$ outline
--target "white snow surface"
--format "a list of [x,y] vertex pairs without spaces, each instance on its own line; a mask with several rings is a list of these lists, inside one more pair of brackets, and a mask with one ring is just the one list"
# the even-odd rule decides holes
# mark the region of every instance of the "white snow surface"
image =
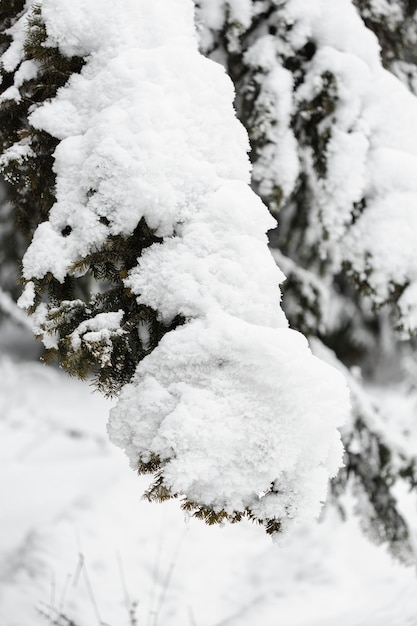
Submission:
[[[125,281],[140,303],[154,308],[164,324],[181,314],[186,320],[184,326],[166,334],[157,347],[139,365],[131,384],[125,386],[108,424],[111,439],[126,450],[133,467],[149,460],[152,453],[162,460],[164,484],[198,504],[230,512],[248,508],[261,520],[281,518],[283,530],[302,518],[317,517],[324,500],[329,476],[334,476],[343,459],[338,429],[349,412],[348,390],[341,374],[312,356],[305,338],[289,329],[280,305],[279,284],[284,278],[268,251],[265,232],[276,223],[249,186],[248,138],[233,111],[233,86],[221,67],[198,53],[191,0],[123,0],[116,10],[111,0],[89,1],[43,0],[42,11],[50,45],[58,45],[64,54],[84,54],[87,61],[80,75],[74,75],[53,99],[32,112],[30,123],[61,140],[55,152],[56,197],[49,220],[39,226],[23,261],[25,279],[41,278],[49,272],[62,282],[75,263],[103,244],[109,235],[130,235],[142,217],[163,241],[146,249]],[[94,340],[106,341],[105,326],[109,321],[109,333],[115,331],[113,319],[103,317]],[[75,344],[95,331],[87,322],[72,334]],[[35,314],[38,329],[47,309],[42,303]],[[60,339],[46,332],[47,346]]]
[[[32,362],[13,363],[3,353],[0,362],[0,468],[1,525],[0,544],[0,613],[2,626],[44,626],[49,622],[39,611],[56,620],[60,612],[79,626],[102,623],[112,626],[127,626],[132,608],[139,624],[218,626],[336,626],[414,626],[417,620],[415,569],[394,564],[383,547],[374,547],[362,536],[355,518],[343,523],[329,510],[320,524],[300,526],[284,548],[272,544],[256,524],[245,523],[210,528],[193,519],[187,521],[174,502],[153,505],[140,498],[147,481],[126,471],[124,456],[108,442],[104,424],[111,404],[89,390],[88,385],[66,377],[63,373]],[[385,402],[391,401],[393,411],[400,418],[407,412],[387,390]],[[409,493],[411,519],[415,519],[415,499]],[[20,337],[7,328],[7,339]],[[416,409],[409,411],[410,425]]]

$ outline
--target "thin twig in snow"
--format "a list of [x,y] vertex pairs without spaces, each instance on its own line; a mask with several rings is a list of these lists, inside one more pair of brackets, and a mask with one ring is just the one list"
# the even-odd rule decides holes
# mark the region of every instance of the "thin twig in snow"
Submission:
[[150,601],[150,609],[148,613],[147,619],[146,626],[152,626],[152,623],[156,614],[155,600],[156,594],[156,588],[159,583],[159,579],[160,565],[164,535],[162,525],[161,525],[157,547],[156,557],[155,558],[154,579],[154,583],[152,587]]
[[185,536],[186,532],[188,532],[188,528],[185,528],[178,542],[172,559],[167,570],[162,586],[161,591],[157,605],[154,615],[154,619],[153,626],[158,626],[159,615],[165,600],[166,596],[178,558]]

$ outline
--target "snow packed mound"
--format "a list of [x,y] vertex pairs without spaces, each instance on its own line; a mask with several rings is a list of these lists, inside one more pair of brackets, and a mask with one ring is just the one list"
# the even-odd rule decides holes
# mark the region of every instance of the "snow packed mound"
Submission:
[[[79,273],[79,262],[114,236],[129,237],[142,219],[160,240],[145,249],[123,282],[136,297],[138,302],[156,311],[160,321],[168,326],[179,315],[184,323],[165,334],[157,346],[140,362],[131,383],[124,387],[110,418],[109,431],[112,441],[126,450],[133,468],[157,473],[151,498],[184,496],[186,506],[217,521],[248,516],[262,522],[270,533],[285,530],[294,520],[316,517],[326,496],[327,483],[341,465],[342,449],[337,428],[345,419],[349,409],[347,386],[341,374],[313,356],[303,336],[289,329],[280,305],[279,284],[284,278],[268,251],[265,232],[276,223],[249,186],[248,139],[233,110],[233,86],[221,67],[198,53],[191,0],[122,0],[115,11],[112,0],[89,1],[43,0],[41,10],[48,37],[46,45],[57,46],[64,55],[82,55],[86,61],[80,74],[74,74],[54,99],[36,108],[30,116],[30,124],[60,140],[55,153],[56,199],[48,220],[40,224],[24,259],[24,278],[29,282],[21,302],[26,306],[33,304],[34,284],[49,274],[60,282]],[[106,344],[123,314],[117,310],[72,332],[73,339],[87,330]],[[42,302],[35,315],[39,330],[49,308]],[[54,338],[46,333],[44,339],[49,345]]]

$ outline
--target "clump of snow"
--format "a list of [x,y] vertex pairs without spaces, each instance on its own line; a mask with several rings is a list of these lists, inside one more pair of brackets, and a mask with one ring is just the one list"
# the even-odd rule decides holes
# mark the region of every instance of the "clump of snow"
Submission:
[[17,303],[20,308],[28,309],[33,306],[35,299],[35,289],[33,281],[29,281],[25,286],[21,295]]
[[[20,65],[14,76],[14,84],[3,92],[0,96],[0,103],[7,100],[15,100],[16,102],[20,102],[22,98],[18,88],[23,85],[25,81],[28,81],[36,77],[39,68],[38,63],[32,60],[25,60]],[[4,54],[2,58],[3,60],[5,55]]]
[[363,8],[363,16],[369,18],[375,18],[375,16],[382,18],[389,23],[391,27],[394,27],[401,23],[404,18],[402,8],[396,3],[394,3],[390,0],[368,0],[369,8],[365,5]]
[[26,314],[19,309],[14,301],[10,295],[0,287],[0,311],[5,314],[11,317],[15,321],[19,324],[26,327],[30,327],[30,321]]
[[266,249],[265,231],[275,223],[261,202],[245,184],[235,181],[224,181],[220,188],[209,195],[193,218],[178,226],[176,236],[165,240],[163,245],[154,245],[144,251],[125,283],[138,297],[138,302],[149,306],[158,311],[161,319],[168,324],[179,314],[187,318],[203,317],[212,310],[221,310],[252,323],[270,326],[286,326],[287,322],[279,306],[279,295],[276,287],[284,278]]
[[[191,0],[124,0],[115,11],[110,0],[89,3],[43,0],[42,13],[50,45],[58,45],[63,54],[84,54],[87,60],[80,74],[72,77],[55,98],[32,111],[30,123],[60,140],[55,153],[56,199],[48,220],[39,226],[23,262],[25,280],[40,279],[49,273],[62,282],[68,274],[78,275],[75,264],[103,245],[110,235],[130,236],[142,218],[161,240],[145,250],[125,280],[125,286],[165,324],[182,315],[185,324],[166,334],[154,350],[140,362],[132,382],[125,386],[108,424],[111,439],[127,451],[132,466],[159,458],[164,486],[194,503],[231,513],[248,510],[261,521],[278,520],[284,529],[298,519],[316,517],[325,498],[328,479],[341,465],[342,449],[337,429],[349,411],[348,392],[342,375],[312,356],[305,338],[289,329],[280,305],[279,284],[284,278],[267,249],[266,231],[276,223],[249,186],[248,139],[233,110],[233,86],[221,67],[199,55],[194,30]],[[74,351],[84,343],[108,345],[122,320],[122,311],[85,320],[71,335]],[[34,313],[39,327],[46,318],[48,308],[43,302]],[[51,344],[56,341],[49,323],[45,337]],[[281,106],[288,114],[289,106],[284,99]]]
[[117,312],[103,313],[95,315],[94,317],[79,324],[77,328],[69,336],[74,351],[79,351],[83,348],[95,355],[98,359],[101,367],[108,367],[111,363],[111,357],[113,350],[113,344],[112,340],[114,336],[120,336],[125,333],[120,327],[124,313],[122,309]]
[[164,337],[156,350],[140,365],[132,383],[123,389],[118,405],[112,412],[109,428],[111,439],[126,449],[133,467],[155,454],[163,460],[164,482],[174,493],[185,494],[189,500],[231,513],[248,508],[259,520],[282,519],[284,526],[294,519],[317,517],[326,495],[327,478],[337,473],[342,450],[337,427],[340,423],[340,406],[347,403],[347,391],[341,394],[341,377],[336,371],[311,355],[304,337],[295,331],[256,326],[223,313],[191,322]]
[[33,0],[26,0],[23,12],[8,30],[7,33],[12,39],[11,43],[1,57],[1,62],[3,67],[6,72],[12,72],[21,65],[23,57],[23,50],[27,32],[27,12],[33,4]]
[[290,0],[284,4],[285,22],[294,24],[291,36],[295,50],[301,48],[310,39],[317,41],[321,47],[330,47],[340,52],[353,53],[371,67],[380,68],[379,48],[376,36],[364,26],[363,22],[351,0],[334,0],[330,3],[325,0]]
[[[57,332],[54,328],[48,328],[47,325],[49,309],[46,304],[42,302],[37,307],[31,317],[33,331],[36,337],[41,337],[44,345],[46,349],[57,349],[58,347],[59,336]],[[25,288],[29,285],[34,284],[29,282]],[[25,297],[25,291],[21,296]],[[20,300],[17,304],[21,305]],[[29,306],[33,306],[32,302]]]
[[[0,157],[0,169],[6,168],[8,164],[12,161],[19,161],[21,162],[30,157],[34,154],[32,149],[28,143],[29,142],[25,139],[19,142],[14,144],[8,149],[3,152]],[[7,181],[9,177],[5,172],[4,177]]]

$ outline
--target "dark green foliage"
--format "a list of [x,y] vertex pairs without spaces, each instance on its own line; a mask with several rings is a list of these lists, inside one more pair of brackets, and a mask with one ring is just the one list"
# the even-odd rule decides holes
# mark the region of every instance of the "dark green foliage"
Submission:
[[[175,318],[170,325],[164,325],[159,322],[155,311],[137,303],[136,298],[123,284],[123,279],[136,262],[143,249],[160,240],[154,236],[142,219],[131,237],[109,236],[105,246],[86,257],[72,268],[73,274],[82,274],[81,280],[68,275],[63,284],[51,277],[39,283],[37,288],[38,296],[48,287],[50,307],[47,322],[42,326],[42,331],[57,333],[59,337],[57,348],[50,349],[45,359],[57,357],[62,366],[72,375],[85,379],[89,374],[93,374],[97,388],[107,395],[115,395],[122,386],[131,380],[137,365],[159,342],[163,335],[183,322],[182,318]],[[80,325],[103,313],[116,312],[120,310],[124,312],[120,327],[103,340],[93,341],[82,336],[92,330],[87,326],[82,332],[80,345],[75,347],[73,334]],[[86,275],[101,289],[96,295],[85,294]],[[148,339],[146,343],[140,338],[139,326],[145,326]]]

